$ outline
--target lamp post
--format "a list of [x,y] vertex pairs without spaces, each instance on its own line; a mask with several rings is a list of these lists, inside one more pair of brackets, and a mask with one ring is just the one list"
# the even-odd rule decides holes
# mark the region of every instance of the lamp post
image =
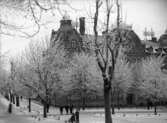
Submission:
[[157,86],[157,82],[156,79],[154,85],[155,83],[155,93],[154,97],[155,95],[154,100],[154,114],[157,115],[157,90],[156,92]]

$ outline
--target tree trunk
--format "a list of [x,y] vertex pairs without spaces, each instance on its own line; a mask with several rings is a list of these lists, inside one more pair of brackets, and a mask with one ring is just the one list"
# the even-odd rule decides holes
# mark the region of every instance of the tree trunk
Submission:
[[54,104],[56,108],[57,98],[56,100],[56,95],[55,93]]
[[[155,96],[154,107],[154,115],[157,115],[157,92],[155,92]],[[156,80],[155,82],[155,90],[156,88]]]
[[150,108],[150,101],[151,100],[147,99],[147,110],[151,109]]
[[5,94],[5,98],[9,101],[10,99],[8,94]]
[[117,100],[117,105],[119,111],[120,109],[120,102],[119,104],[120,100],[120,93],[118,91]]
[[66,105],[70,104],[69,103],[68,96],[66,96],[66,100],[67,104]]
[[13,102],[12,99],[12,95],[13,94],[9,93],[9,99],[11,103]]
[[69,105],[72,105],[72,100],[70,95],[69,98]]
[[15,96],[14,94],[13,96],[13,104],[15,104],[16,103]]
[[19,107],[20,105],[20,103],[19,96],[16,96],[16,106]]
[[8,113],[10,113],[11,115],[12,111],[12,103],[10,101],[8,108]]
[[112,114],[115,114],[115,110],[113,102],[112,105]]
[[46,118],[47,118],[47,104],[48,103],[44,102],[43,107],[43,117]]
[[29,102],[28,107],[29,112],[31,112],[31,98],[28,98],[29,101],[27,102]]
[[82,109],[85,110],[85,107],[86,101],[84,96],[83,99]]
[[[105,111],[105,123],[112,123],[111,112],[110,107],[111,105],[111,101],[110,103],[111,99],[111,89],[107,87],[104,87],[104,97]],[[105,86],[105,85],[104,84],[104,86]]]
[[49,113],[50,104],[48,102],[47,105],[47,113]]
[[154,106],[154,115],[157,115],[157,106],[155,101]]
[[10,94],[10,100],[12,104],[13,102],[13,94]]
[[111,103],[112,101],[111,106],[112,110],[112,114],[115,114],[114,103],[114,92],[111,91]]

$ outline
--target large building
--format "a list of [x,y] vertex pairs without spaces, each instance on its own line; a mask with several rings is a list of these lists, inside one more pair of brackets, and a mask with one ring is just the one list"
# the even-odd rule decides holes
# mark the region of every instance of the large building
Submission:
[[[167,44],[167,34],[162,35],[158,42],[155,37],[151,40],[143,42],[131,28],[123,26],[123,27],[120,28],[121,39],[122,41],[121,50],[126,58],[130,63],[134,64],[133,71],[134,69],[133,75],[135,83],[139,83],[137,82],[140,81],[137,77],[140,69],[140,61],[148,56],[152,55],[159,54],[159,50],[163,48],[163,50],[166,48]],[[91,53],[92,55],[94,48],[94,37],[93,35],[85,34],[85,18],[80,18],[80,22],[79,31],[73,26],[72,27],[72,22],[71,20],[67,18],[63,18],[60,22],[60,28],[56,31],[52,30],[51,39],[51,47],[54,47],[59,50],[60,49],[64,49],[67,53],[72,54],[76,52],[84,52]],[[127,101],[129,104],[133,104],[135,102],[136,98],[133,94],[135,89],[131,88]],[[115,38],[117,34],[117,29],[115,28],[110,31],[110,36],[111,40],[117,40],[113,38]],[[105,40],[105,33],[103,33],[104,35],[98,36],[98,42],[102,42],[101,43]]]
[[158,41],[156,37],[152,37],[152,39],[150,40],[144,40],[143,43],[144,44],[146,48],[145,47],[145,52],[150,55],[166,55],[167,53],[167,31],[165,31],[165,33],[161,35],[159,39],[158,38]]
[[[145,47],[142,43],[140,39],[137,35],[133,30],[129,28],[123,27],[124,28],[120,28],[120,32],[122,43],[121,42],[122,51],[127,59],[130,63],[134,63],[138,61],[139,61],[146,56],[145,51]],[[117,31],[116,27],[115,30],[114,28],[111,32],[111,37],[114,37],[116,35]]]
[[75,52],[80,52],[84,51],[83,40],[81,34],[79,34],[77,30],[72,26],[72,22],[71,20],[67,18],[63,18],[60,22],[60,26],[58,30],[57,31],[53,30],[52,31],[51,36],[51,40],[50,45],[51,47],[55,47],[58,50],[64,49],[66,53],[71,54],[73,54]]
[[[85,18],[81,17],[80,20],[79,33],[73,25],[72,27],[72,22],[71,20],[67,18],[63,18],[60,22],[60,26],[58,30],[57,31],[53,30],[52,29],[51,40],[51,47],[55,47],[55,45],[58,50],[61,49],[65,49],[66,52],[71,54],[75,52],[83,52],[81,51],[88,52],[86,51],[90,52],[93,51],[94,45],[94,37],[93,35],[85,34]],[[132,29],[126,28],[125,27],[120,29],[121,30],[122,40],[124,40],[123,47],[125,53],[129,62],[134,62],[141,59],[141,58],[145,56],[145,47],[141,42],[139,38],[136,34]],[[98,36],[98,42],[103,42],[104,40],[105,39],[103,35]],[[111,30],[111,38],[115,37],[112,35],[117,35],[114,33],[117,33],[116,29],[112,29],[114,30]]]

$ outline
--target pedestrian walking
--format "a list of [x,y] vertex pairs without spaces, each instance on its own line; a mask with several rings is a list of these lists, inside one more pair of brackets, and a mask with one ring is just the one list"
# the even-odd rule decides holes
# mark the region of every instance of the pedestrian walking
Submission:
[[75,115],[76,123],[79,123],[79,109],[77,109],[75,113]]
[[66,114],[68,114],[69,108],[69,106],[67,105],[65,106]]
[[73,112],[72,115],[69,120],[69,123],[74,123],[75,121],[75,114]]
[[71,105],[70,108],[70,112],[72,115],[73,111],[73,105]]
[[23,98],[23,97],[24,96],[20,96],[21,102]]
[[63,113],[63,106],[61,106],[59,108],[61,116]]

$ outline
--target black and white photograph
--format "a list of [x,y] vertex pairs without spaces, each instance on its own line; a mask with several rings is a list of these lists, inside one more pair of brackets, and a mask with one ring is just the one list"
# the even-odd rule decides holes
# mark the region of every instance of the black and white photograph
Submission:
[[0,0],[0,123],[167,123],[167,0]]

